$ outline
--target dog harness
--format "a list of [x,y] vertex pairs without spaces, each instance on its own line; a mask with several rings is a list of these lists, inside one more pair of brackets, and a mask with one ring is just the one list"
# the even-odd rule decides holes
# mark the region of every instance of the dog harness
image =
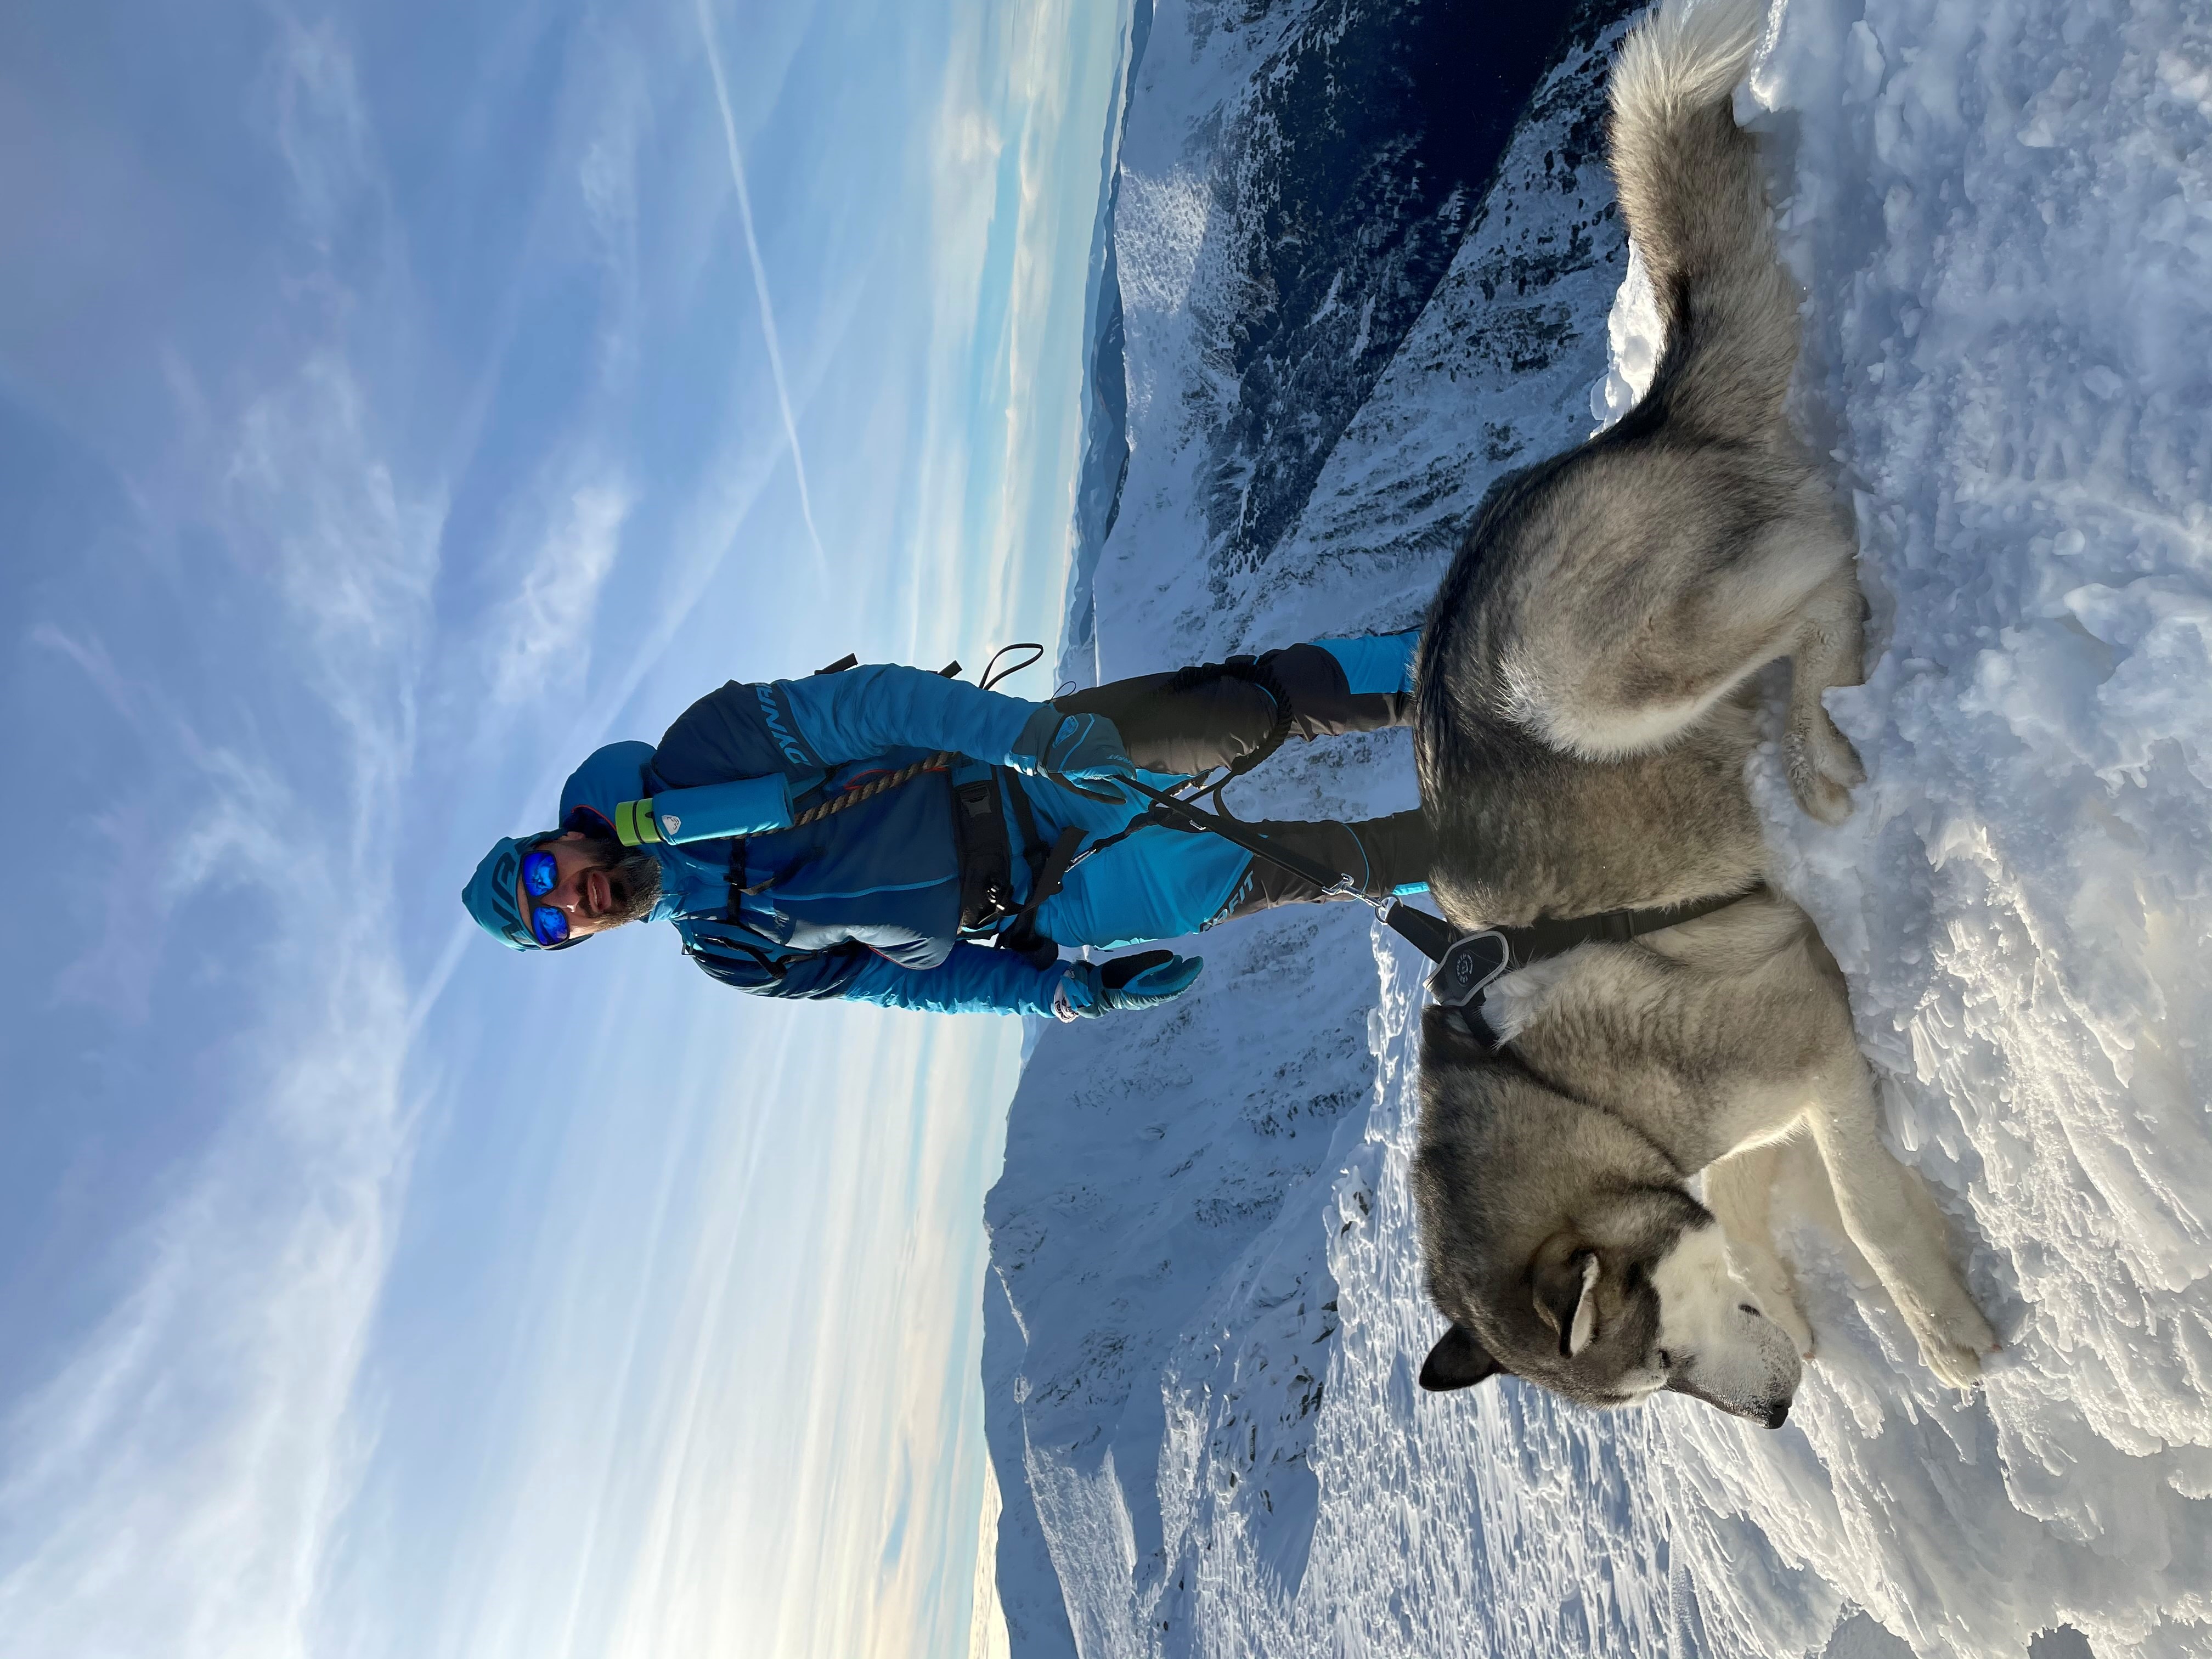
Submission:
[[[1427,981],[1431,996],[1486,1052],[1496,1054],[1504,1044],[1484,1018],[1480,1009],[1488,988],[1508,973],[1595,942],[1624,943],[1714,913],[1765,890],[1763,881],[1734,893],[1650,909],[1621,909],[1577,918],[1542,921],[1522,927],[1487,928],[1453,937],[1440,952],[1428,944],[1442,928],[1423,928],[1419,936],[1401,926],[1397,929],[1438,963]],[[1425,921],[1435,921],[1423,912],[1412,913]]]

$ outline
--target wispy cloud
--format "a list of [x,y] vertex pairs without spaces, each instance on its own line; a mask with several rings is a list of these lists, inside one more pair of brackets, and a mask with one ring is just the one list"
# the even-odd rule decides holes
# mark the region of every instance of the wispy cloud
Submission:
[[587,663],[598,595],[618,554],[623,527],[634,503],[628,484],[615,477],[574,485],[555,495],[552,519],[496,629],[492,665],[494,695],[501,704],[513,706],[540,693],[549,683],[580,681]]
[[[264,1076],[176,1198],[148,1222],[137,1286],[57,1376],[15,1410],[3,1430],[8,1476],[0,1492],[0,1652],[36,1659],[167,1654],[181,1659],[292,1659],[302,1653],[319,1565],[366,1450],[348,1412],[385,1265],[410,1138],[398,1079],[402,988],[391,964],[370,954],[326,965],[309,990],[325,1018],[303,1030],[289,1004],[252,1039]],[[210,840],[249,841],[248,826],[203,824]],[[264,775],[263,799],[285,805],[285,793]]]
[[355,75],[354,60],[332,18],[309,26],[281,11],[275,15],[281,40],[266,68],[275,146],[290,173],[301,227],[325,250],[373,180],[369,125]]
[[[124,1026],[143,1025],[149,1014],[167,920],[161,876],[167,839],[145,802],[124,799],[94,814],[88,828],[109,868],[124,873],[124,879],[111,882],[103,897],[100,925],[93,943],[62,964],[53,975],[52,996],[55,1005],[76,1004],[100,1008]],[[40,621],[29,632],[32,647],[63,658],[81,672],[113,715],[143,733],[158,721],[159,701],[149,688],[123,673],[101,641],[79,639],[49,621]]]
[[725,76],[707,0],[696,0],[696,9],[714,90],[780,413],[789,447],[804,522],[825,585],[830,578],[829,562],[817,527],[775,318]]
[[[214,1139],[125,1250],[141,1263],[135,1286],[46,1385],[21,1401],[0,1430],[0,1654],[94,1659],[158,1652],[192,1659],[291,1659],[302,1653],[321,1556],[367,1449],[350,1412],[352,1389],[385,1270],[413,1139],[404,1087],[406,988],[392,945],[392,878],[381,808],[333,819],[265,757],[198,744],[179,721],[168,732],[203,782],[197,811],[162,827],[167,869],[139,897],[157,910],[202,892],[278,921],[274,934],[239,951],[261,988],[230,1041],[238,1097]],[[386,734],[355,749],[355,780],[381,769]],[[71,970],[96,972],[104,945]]]
[[[47,626],[40,641],[75,661],[143,742],[146,775],[118,778],[105,829],[132,857],[128,939],[103,937],[60,973],[60,990],[96,999],[118,981],[143,1018],[149,975],[216,961],[226,977],[223,1030],[156,1032],[169,1083],[190,1093],[198,1067],[220,1074],[212,1131],[162,1182],[114,1251],[128,1288],[0,1424],[0,1654],[40,1659],[161,1654],[191,1659],[296,1659],[308,1649],[319,1574],[370,1447],[353,1400],[413,1156],[415,1115],[404,1079],[410,1003],[398,945],[394,847],[438,562],[443,501],[398,476],[332,313],[346,296],[324,280],[289,324],[308,342],[252,382],[239,374],[179,441],[214,449],[150,467],[170,483],[139,493],[149,545],[189,551],[248,611],[231,617],[143,616],[144,594],[95,594],[84,635]],[[282,17],[263,84],[274,89],[270,142],[292,179],[293,234],[321,248],[349,226],[383,243],[373,147],[348,47],[332,25],[302,30]],[[116,670],[143,628],[214,646],[198,674],[155,691]],[[200,931],[189,949],[163,927],[188,903]],[[113,970],[135,949],[140,981]],[[283,687],[285,707],[255,706]]]

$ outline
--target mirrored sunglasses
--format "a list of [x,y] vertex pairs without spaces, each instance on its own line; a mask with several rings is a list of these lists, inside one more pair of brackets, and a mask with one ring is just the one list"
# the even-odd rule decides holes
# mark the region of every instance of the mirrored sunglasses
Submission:
[[[552,853],[540,849],[526,854],[522,865],[522,879],[526,892],[533,897],[545,896],[559,883],[558,866]],[[570,932],[568,916],[554,906],[542,905],[532,908],[528,922],[533,937],[541,946],[551,948],[566,942]]]

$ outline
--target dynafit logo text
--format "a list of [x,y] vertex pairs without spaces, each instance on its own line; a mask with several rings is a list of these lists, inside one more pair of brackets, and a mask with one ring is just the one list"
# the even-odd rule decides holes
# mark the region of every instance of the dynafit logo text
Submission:
[[770,685],[762,684],[757,687],[757,695],[763,710],[765,722],[783,755],[794,764],[803,766],[808,765],[806,754],[782,720]]

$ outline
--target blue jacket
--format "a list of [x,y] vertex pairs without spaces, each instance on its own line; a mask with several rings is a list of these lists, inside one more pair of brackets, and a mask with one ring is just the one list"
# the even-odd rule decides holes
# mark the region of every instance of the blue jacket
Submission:
[[[750,836],[742,842],[743,887],[761,891],[732,895],[730,840],[650,846],[662,869],[662,898],[652,919],[672,921],[694,960],[719,981],[761,995],[847,998],[939,1012],[1048,1012],[1063,965],[1038,969],[1019,955],[959,940],[960,880],[951,777],[932,772],[808,827]],[[781,773],[801,808],[832,791],[946,750],[983,765],[1004,765],[1036,705],[910,667],[873,665],[793,681],[728,684],[695,703],[669,727],[658,746],[620,742],[594,751],[567,781],[560,805],[564,826],[579,812],[611,821],[617,804],[669,790]],[[1018,857],[1020,830],[1008,826]]]

